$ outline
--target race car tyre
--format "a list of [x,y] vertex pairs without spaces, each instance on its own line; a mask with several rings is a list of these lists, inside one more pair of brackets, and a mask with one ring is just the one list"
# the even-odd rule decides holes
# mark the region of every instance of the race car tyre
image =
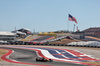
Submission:
[[49,62],[53,62],[53,60],[49,59]]
[[38,59],[40,58],[36,58],[36,61],[40,60]]

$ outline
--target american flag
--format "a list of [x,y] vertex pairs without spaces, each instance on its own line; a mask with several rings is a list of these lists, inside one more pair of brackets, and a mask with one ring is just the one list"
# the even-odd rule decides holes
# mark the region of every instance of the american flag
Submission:
[[78,24],[78,23],[76,19],[76,18],[69,14],[68,20],[71,21],[73,21]]

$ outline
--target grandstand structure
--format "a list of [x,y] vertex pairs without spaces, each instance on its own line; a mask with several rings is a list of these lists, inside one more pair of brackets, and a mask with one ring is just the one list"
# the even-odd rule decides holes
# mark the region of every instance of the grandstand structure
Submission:
[[30,30],[25,28],[21,28],[23,29],[16,30],[27,34],[32,34]]
[[0,40],[6,41],[15,40],[16,37],[14,33],[8,32],[0,32]]
[[16,33],[17,36],[20,37],[24,38],[25,37],[28,35],[31,35],[32,33],[29,29],[23,28],[13,31],[12,32],[12,33]]
[[90,36],[96,37],[100,38],[100,27],[91,27],[93,28],[88,28],[88,29],[81,31],[85,34],[83,35]]

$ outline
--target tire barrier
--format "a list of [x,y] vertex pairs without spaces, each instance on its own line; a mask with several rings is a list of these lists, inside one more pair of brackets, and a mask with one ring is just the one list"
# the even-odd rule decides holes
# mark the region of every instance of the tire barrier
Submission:
[[74,42],[67,44],[67,46],[71,46],[84,47],[91,47],[96,48],[100,48],[100,42],[96,41],[88,41],[86,42]]
[[100,48],[100,42],[96,41],[92,41],[84,42],[74,42],[66,44],[52,44],[44,42],[45,43],[41,42],[26,42],[20,41],[16,41],[14,42],[4,43],[0,43],[0,45],[41,45],[54,46],[66,46],[79,47],[89,47],[96,48]]

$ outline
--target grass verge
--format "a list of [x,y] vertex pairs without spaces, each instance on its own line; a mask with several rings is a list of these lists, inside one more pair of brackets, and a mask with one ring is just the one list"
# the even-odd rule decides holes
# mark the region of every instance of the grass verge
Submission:
[[4,49],[0,49],[0,61],[2,61],[1,57],[6,53],[8,52],[8,51]]
[[86,63],[98,65],[100,65],[100,62],[84,62]]

